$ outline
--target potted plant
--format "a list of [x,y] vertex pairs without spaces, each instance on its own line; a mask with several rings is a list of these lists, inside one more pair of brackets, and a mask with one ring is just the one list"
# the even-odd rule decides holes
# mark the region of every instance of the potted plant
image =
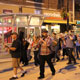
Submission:
[[61,17],[65,20],[69,17],[69,13],[67,13],[66,8],[63,8],[61,13]]

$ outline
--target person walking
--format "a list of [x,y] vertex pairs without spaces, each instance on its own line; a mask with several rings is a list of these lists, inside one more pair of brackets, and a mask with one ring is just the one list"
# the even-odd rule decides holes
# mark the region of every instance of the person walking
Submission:
[[27,40],[29,43],[29,45],[27,51],[28,61],[30,61],[32,59],[31,52],[33,40],[32,41],[31,35],[28,35]]
[[54,34],[53,32],[52,37],[52,42],[51,46],[52,44],[51,48],[52,52],[51,57],[53,57],[53,61],[54,63],[56,58],[57,60],[55,61],[59,61],[61,59],[58,57],[58,53],[57,52],[59,51],[56,51],[57,46],[58,42],[58,40],[55,32]]
[[18,34],[15,32],[11,34],[11,36],[13,40],[11,47],[8,47],[6,44],[5,46],[9,51],[12,57],[12,61],[13,73],[14,73],[13,77],[12,77],[8,80],[13,80],[18,79],[17,74],[17,69],[19,68],[20,69],[22,73],[21,77],[23,77],[27,72],[23,70],[23,69],[20,65],[20,57],[21,53],[20,55],[21,46],[20,42],[18,38]]
[[69,59],[68,63],[66,64],[72,64],[72,59],[74,62],[74,64],[76,64],[76,60],[74,56],[73,55],[74,45],[74,41],[73,43],[74,39],[73,37],[70,32],[66,37],[66,47]]
[[20,54],[21,52],[20,62],[22,62],[24,66],[28,65],[28,60],[27,53],[27,49],[29,45],[29,43],[26,39],[25,41],[24,34],[24,32],[22,31],[20,31],[18,36],[18,40],[19,40],[21,45],[21,49]]
[[38,45],[38,41],[39,41],[38,37],[35,37],[34,43],[33,46],[34,56],[34,60],[35,66],[38,66],[39,65],[39,61],[38,57],[39,53],[39,47],[36,45]]
[[65,55],[68,56],[66,48],[66,42],[64,34],[61,38],[62,40],[61,46],[62,48],[63,56],[62,60],[66,59],[65,58]]
[[27,40],[23,39],[23,47],[22,54],[21,58],[22,56],[22,61],[25,67],[26,66],[28,65],[28,60],[27,53],[27,49],[29,45],[29,42]]
[[76,49],[77,59],[79,59],[80,49],[80,35],[77,39],[76,44]]
[[42,38],[40,40],[40,45],[41,49],[40,52],[41,50],[40,55],[40,77],[39,75],[38,79],[41,79],[45,77],[44,74],[45,61],[47,61],[48,64],[51,70],[53,76],[54,74],[55,76],[55,69],[51,61],[51,54],[50,49],[50,45],[52,42],[50,37],[48,37],[48,31],[46,30],[44,30],[42,34]]

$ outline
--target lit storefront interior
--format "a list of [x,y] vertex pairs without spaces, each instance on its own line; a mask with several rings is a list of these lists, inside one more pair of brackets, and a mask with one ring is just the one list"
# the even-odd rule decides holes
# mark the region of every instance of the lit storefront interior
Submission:
[[44,16],[40,15],[25,14],[3,14],[5,15],[0,15],[0,50],[3,50],[3,45],[7,43],[7,44],[11,44],[12,43],[11,34],[12,32],[16,32],[19,33],[19,31],[23,31],[25,33],[25,37],[26,39],[27,35],[31,35],[33,38],[34,35],[39,36],[37,35],[41,35],[41,27],[43,20]]
[[56,24],[51,24],[53,25],[48,26],[50,25],[41,26],[41,30],[43,31],[45,29],[49,32],[50,36],[53,32],[56,33],[60,33],[60,25]]
[[51,27],[51,32],[58,33],[60,33],[60,25],[56,24],[52,26]]
[[73,25],[73,29],[77,35],[78,34],[80,33],[80,21],[78,21],[80,20],[76,21],[76,25],[74,27]]
[[[61,28],[60,24],[65,24],[68,22],[63,20],[62,19],[60,16],[60,20],[56,20],[56,19],[57,18],[53,19],[54,18],[46,15],[42,15],[38,14],[40,15],[33,14],[29,14],[19,13],[17,14],[6,14],[0,15],[0,41],[1,45],[0,43],[0,50],[2,48],[4,47],[2,47],[4,43],[12,44],[10,43],[12,43],[11,34],[13,32],[15,32],[20,33],[18,32],[23,31],[25,34],[25,38],[27,38],[27,35],[31,35],[32,38],[34,35],[37,36],[41,35],[42,30],[46,29],[46,31],[47,29],[50,35],[53,33],[51,32],[60,33],[60,26]],[[73,23],[71,22],[70,22],[71,24]],[[44,24],[45,22],[45,26]],[[60,21],[61,20],[63,21]]]

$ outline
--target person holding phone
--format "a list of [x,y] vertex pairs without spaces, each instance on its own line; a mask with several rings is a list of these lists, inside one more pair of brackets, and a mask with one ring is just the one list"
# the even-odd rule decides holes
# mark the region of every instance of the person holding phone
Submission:
[[13,77],[12,77],[8,80],[13,80],[18,79],[17,74],[17,69],[19,68],[20,69],[22,73],[21,77],[22,77],[26,74],[26,70],[25,72],[22,67],[20,65],[20,59],[21,55],[20,57],[21,53],[20,55],[21,49],[21,44],[18,38],[18,34],[15,32],[11,34],[11,36],[13,40],[11,47],[8,47],[6,44],[5,46],[10,53],[12,58],[12,62],[13,72],[14,73]]

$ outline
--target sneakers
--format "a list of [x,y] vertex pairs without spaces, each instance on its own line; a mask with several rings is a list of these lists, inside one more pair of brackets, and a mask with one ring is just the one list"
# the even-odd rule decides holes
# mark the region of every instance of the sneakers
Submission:
[[[14,80],[18,79],[18,77],[12,77],[8,80]],[[22,73],[21,77],[25,77],[23,76],[28,72],[24,71],[26,72]]]
[[38,79],[43,79],[44,77],[45,76],[42,76],[38,77]]
[[72,64],[72,62],[68,62],[67,64]]
[[57,59],[56,62],[59,62],[60,60],[61,59]]
[[[39,76],[41,77],[38,77],[38,79],[42,79],[46,77],[43,76]],[[54,77],[55,73],[55,72],[53,72],[52,74]]]
[[19,78],[17,77],[13,77],[8,80],[15,80]]
[[24,77],[27,72],[26,70],[24,73],[22,73],[21,77]]

